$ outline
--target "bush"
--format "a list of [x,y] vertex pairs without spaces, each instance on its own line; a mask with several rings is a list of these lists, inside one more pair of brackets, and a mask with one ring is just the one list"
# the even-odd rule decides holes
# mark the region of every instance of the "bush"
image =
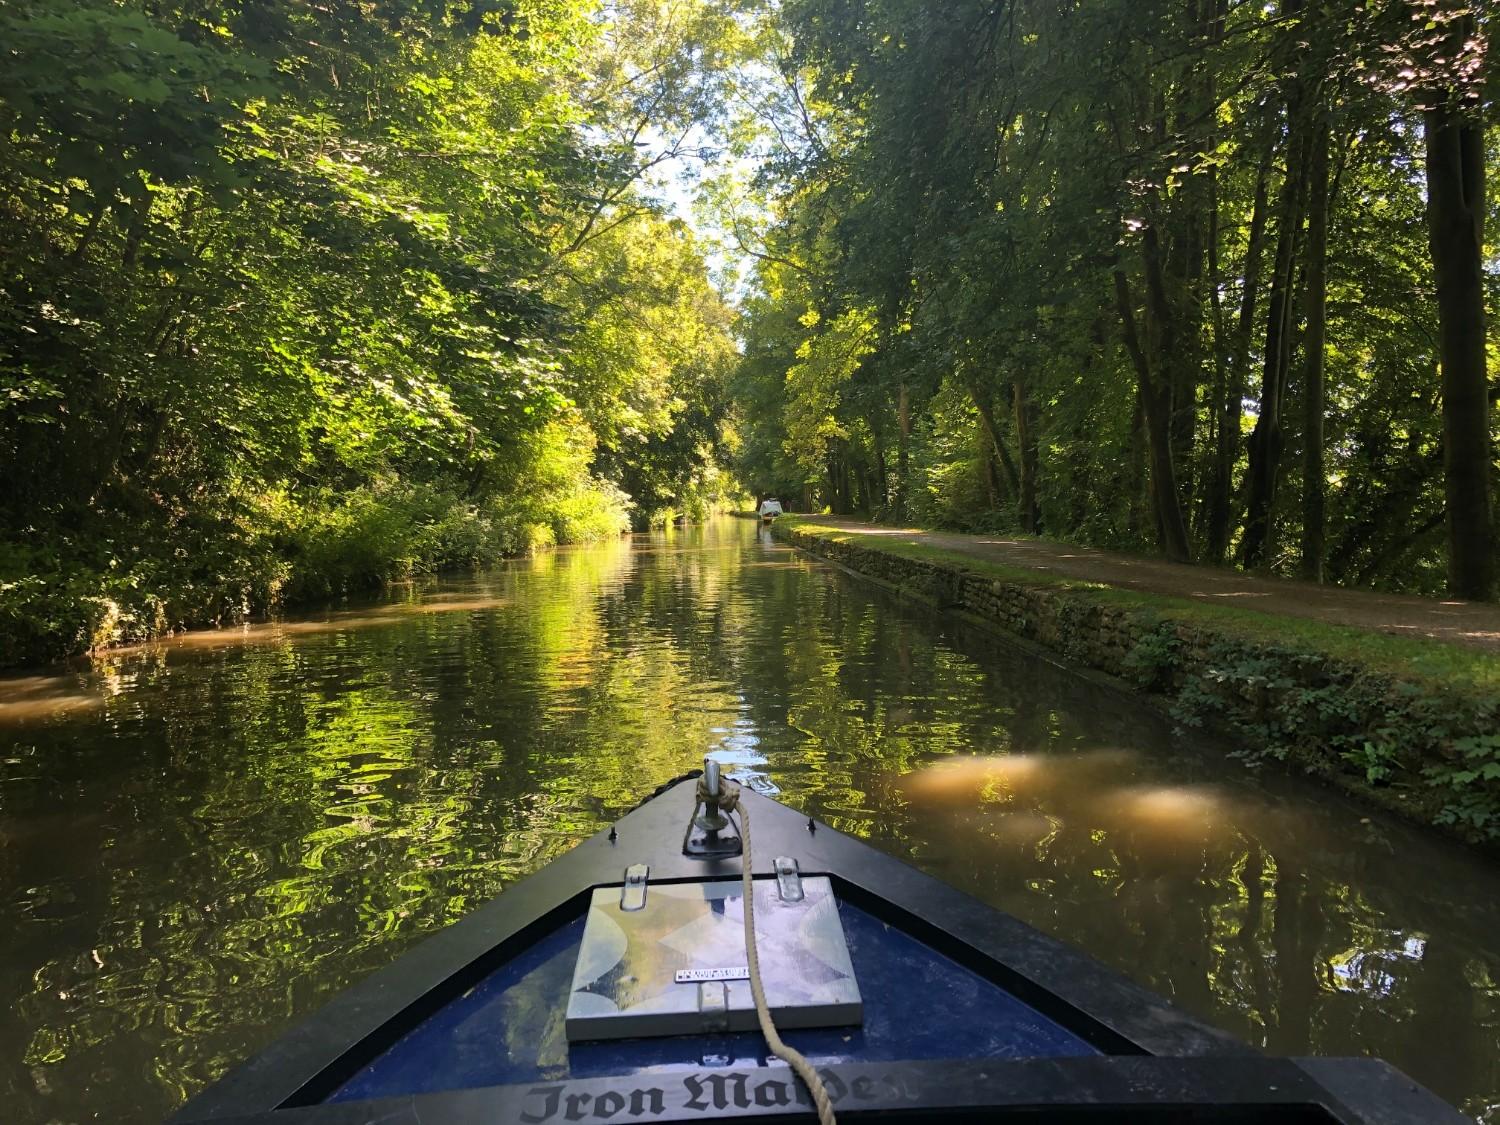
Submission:
[[389,579],[411,573],[419,556],[424,499],[411,489],[364,487],[342,495],[323,497],[299,513],[290,531],[290,556],[293,571],[286,592],[291,599],[300,600],[344,594],[352,590],[373,587]]
[[323,498],[300,513],[291,529],[290,555],[293,569],[287,596],[300,601],[377,587],[390,579],[448,569],[481,568],[506,557],[558,544],[588,542],[619,535],[628,528],[628,498],[608,484],[585,477],[584,483],[514,500],[493,498],[480,505],[431,486],[386,482]]
[[107,613],[103,599],[91,598],[56,574],[17,574],[7,567],[6,579],[0,581],[0,665],[8,666],[46,661],[59,655],[86,650]]
[[33,533],[44,547],[0,546],[0,666],[37,663],[111,644],[145,640],[182,627],[236,621],[289,601],[314,601],[377,588],[389,580],[437,570],[484,567],[510,556],[558,544],[594,541],[620,535],[629,527],[630,499],[620,489],[590,474],[594,443],[586,430],[552,423],[516,459],[479,482],[480,497],[470,497],[451,484],[416,483],[384,474],[343,489],[245,491],[232,482],[188,508],[143,504],[135,512],[95,507],[76,522]]
[[607,482],[594,480],[588,486],[550,499],[550,520],[556,543],[583,543],[617,537],[629,529],[629,500],[621,491]]
[[215,624],[267,610],[278,597],[288,569],[267,537],[248,532],[249,523],[236,515],[154,530],[123,547],[112,533],[89,538],[90,549],[70,539],[53,546],[31,549],[13,546],[0,550],[0,666],[45,662],[107,645],[143,641],[188,625]]

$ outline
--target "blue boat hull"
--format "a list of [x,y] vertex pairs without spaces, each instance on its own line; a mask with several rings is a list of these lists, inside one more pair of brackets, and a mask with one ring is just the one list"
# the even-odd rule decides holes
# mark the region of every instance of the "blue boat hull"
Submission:
[[[862,1027],[789,1030],[784,1037],[817,1065],[843,1119],[892,1114],[925,1120],[975,1119],[1180,1121],[1461,1122],[1460,1114],[1377,1060],[1269,1060],[1077,952],[889,857],[750,792],[743,795],[755,821],[755,875],[769,879],[772,856],[795,856],[804,874],[829,876],[865,1006]],[[625,866],[649,861],[652,883],[739,877],[739,858],[694,859],[681,853],[695,787],[685,783],[661,792],[620,821],[377,974],[191,1101],[175,1120],[250,1125],[587,1121],[806,1120],[807,1093],[755,1032],[568,1043],[563,1014],[591,890],[620,883]]]

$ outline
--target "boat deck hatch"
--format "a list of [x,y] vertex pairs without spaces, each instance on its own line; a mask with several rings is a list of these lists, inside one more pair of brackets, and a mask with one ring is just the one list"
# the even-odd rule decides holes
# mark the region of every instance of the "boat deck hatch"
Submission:
[[[345,1083],[327,1100],[340,1102],[465,1088],[708,1070],[777,1067],[758,1031],[703,1031],[675,1036],[568,1042],[562,999],[571,989],[587,919],[579,916],[544,938],[417,1025]],[[953,1058],[958,1053],[972,1059],[1012,1059],[1098,1056],[1094,1046],[992,981],[977,974],[899,928],[846,901],[833,900],[862,1000],[861,1026],[786,1028],[784,1038],[817,1065]],[[775,879],[756,880],[758,932],[762,932],[762,884],[768,905],[778,897]],[[824,878],[801,876],[805,899]],[[647,904],[672,885],[648,884]],[[609,901],[619,907],[619,885],[609,891]],[[679,986],[694,995],[698,981]]]
[[[639,894],[627,905],[617,887],[593,891],[568,998],[565,1035],[570,1042],[689,1034],[710,1031],[750,1031],[758,1026],[749,978],[744,935],[743,890],[739,879],[639,886]],[[825,876],[800,879],[789,859],[779,879],[755,881],[755,919],[762,981],[774,1021],[783,1029],[860,1025],[864,1009],[830,880]]]

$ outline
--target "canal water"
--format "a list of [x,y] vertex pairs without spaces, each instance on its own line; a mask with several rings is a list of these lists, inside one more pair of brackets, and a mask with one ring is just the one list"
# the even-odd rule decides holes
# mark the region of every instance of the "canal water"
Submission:
[[698,529],[545,554],[482,575],[402,586],[378,603],[108,655],[86,672],[0,681],[0,1111],[11,1122],[150,1122],[340,990],[593,832],[710,751],[733,767],[767,773],[788,801],[1081,948],[1270,1052],[1384,1056],[1486,1122],[1500,1123],[1500,874],[1472,854],[1358,807],[1318,785],[1248,768],[1130,700],[887,595],[770,541],[752,522],[726,520]]

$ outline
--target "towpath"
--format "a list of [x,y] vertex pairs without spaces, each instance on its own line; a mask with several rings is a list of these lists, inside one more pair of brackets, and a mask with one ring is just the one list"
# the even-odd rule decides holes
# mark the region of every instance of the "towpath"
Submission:
[[997,535],[967,535],[879,525],[822,515],[814,522],[871,537],[914,543],[1075,580],[1104,584],[1124,589],[1276,615],[1304,618],[1398,635],[1421,636],[1500,653],[1500,605],[1395,595],[1249,575],[1226,569],[1173,563],[1158,559],[1040,540]]

